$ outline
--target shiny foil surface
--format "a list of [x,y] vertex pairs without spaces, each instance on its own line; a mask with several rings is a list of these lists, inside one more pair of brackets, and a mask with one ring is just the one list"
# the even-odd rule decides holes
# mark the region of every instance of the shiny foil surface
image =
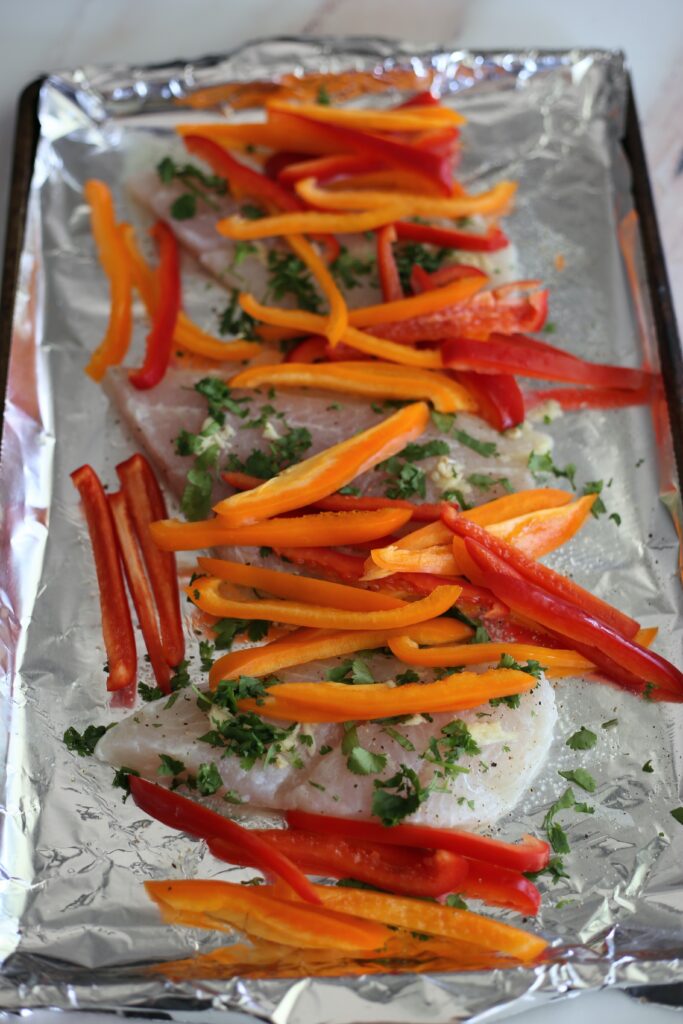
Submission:
[[[621,146],[627,80],[621,55],[602,51],[520,53],[421,52],[381,40],[356,38],[335,41],[265,40],[225,57],[152,68],[84,68],[51,76],[43,85],[39,113],[41,126],[18,286],[1,466],[0,638],[5,675],[0,694],[0,753],[2,762],[0,877],[0,1007],[141,1008],[172,1013],[225,1011],[220,1020],[265,1019],[285,1024],[483,1020],[494,1007],[500,1015],[575,991],[611,985],[642,986],[680,980],[683,972],[683,829],[669,813],[683,802],[683,714],[680,706],[644,702],[608,686],[568,679],[556,684],[560,718],[551,755],[531,792],[498,827],[504,837],[541,832],[542,815],[567,786],[557,771],[581,765],[597,779],[593,815],[561,814],[571,842],[567,880],[543,881],[543,909],[536,925],[554,944],[547,964],[526,969],[293,980],[195,978],[174,983],[148,968],[223,944],[211,933],[165,926],[141,889],[145,879],[174,876],[242,878],[250,874],[216,863],[201,843],[170,833],[111,788],[111,768],[68,752],[61,739],[66,727],[119,720],[125,712],[107,706],[96,579],[86,531],[69,472],[87,461],[113,486],[114,465],[135,450],[103,392],[82,373],[89,354],[100,340],[108,309],[108,289],[96,258],[81,186],[94,176],[111,183],[122,219],[133,216],[124,181],[127,170],[172,137],[175,122],[215,119],[224,108],[196,110],[185,102],[200,89],[294,72],[411,69],[467,115],[460,177],[475,191],[506,177],[520,181],[518,199],[505,228],[519,249],[522,277],[541,277],[551,289],[552,342],[595,361],[634,365],[656,352],[626,163]],[[604,501],[623,521],[593,521],[552,563],[660,633],[655,648],[681,665],[683,621],[675,528],[659,491],[676,514],[678,494],[661,472],[669,459],[667,433],[656,435],[648,408],[567,414],[549,425],[556,465],[575,462],[579,480],[604,480]],[[565,739],[583,724],[599,734],[595,749],[573,753]],[[396,102],[391,89],[372,102]],[[567,269],[555,269],[557,253],[563,254]]]

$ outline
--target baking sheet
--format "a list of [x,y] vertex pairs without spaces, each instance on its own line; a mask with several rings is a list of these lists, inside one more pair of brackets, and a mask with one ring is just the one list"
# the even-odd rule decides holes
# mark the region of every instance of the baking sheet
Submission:
[[[292,72],[364,68],[381,75],[404,67],[427,80],[470,118],[461,172],[467,184],[480,189],[505,176],[519,179],[521,193],[507,229],[520,251],[524,276],[542,276],[551,288],[551,319],[572,352],[629,366],[656,352],[637,233],[633,227],[629,171],[621,149],[627,82],[621,55],[595,51],[549,54],[423,53],[376,40],[264,41],[227,58],[160,68],[83,69],[53,76],[42,86],[41,125],[17,295],[0,479],[3,498],[2,641],[7,675],[1,702],[5,813],[0,852],[0,955],[6,959],[0,987],[0,1008],[52,1005],[227,1007],[279,1021],[456,1020],[506,1006],[530,990],[538,999],[606,984],[662,984],[680,975],[683,831],[668,813],[681,802],[683,716],[679,709],[637,702],[608,687],[574,683],[558,687],[561,719],[546,770],[532,800],[515,810],[504,827],[537,831],[547,806],[566,787],[556,770],[573,765],[564,743],[575,726],[620,719],[580,761],[599,781],[593,817],[571,820],[570,879],[549,887],[539,924],[563,951],[559,962],[533,969],[452,975],[285,981],[197,981],[174,985],[143,973],[142,966],[217,945],[208,934],[159,926],[155,908],[140,901],[141,881],[170,874],[225,875],[202,848],[145,819],[110,787],[111,770],[68,754],[60,739],[66,727],[121,717],[104,706],[101,637],[94,575],[70,471],[87,460],[110,482],[115,464],[132,450],[114,412],[82,371],[104,323],[108,297],[96,259],[80,188],[87,177],[98,176],[112,184],[120,210],[130,206],[123,184],[126,170],[180,119],[214,119],[217,111],[185,109],[198,90]],[[603,517],[553,563],[661,632],[658,650],[680,664],[682,619],[674,527],[657,496],[668,440],[655,436],[649,411],[637,409],[567,416],[552,424],[556,463],[576,462],[581,480],[612,479],[605,501],[623,517],[619,529]],[[563,274],[552,267],[557,251],[566,256]],[[655,774],[643,774],[641,765],[654,756]],[[677,493],[666,480],[670,505],[677,509]]]

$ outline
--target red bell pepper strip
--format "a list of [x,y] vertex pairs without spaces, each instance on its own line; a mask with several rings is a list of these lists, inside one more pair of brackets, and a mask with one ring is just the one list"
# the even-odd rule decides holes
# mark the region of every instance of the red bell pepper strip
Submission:
[[470,539],[485,547],[498,559],[504,562],[514,573],[551,594],[584,610],[626,638],[634,638],[640,627],[636,621],[594,595],[569,579],[523,553],[516,547],[494,536],[477,524],[448,508],[443,508],[441,521],[458,536]]
[[317,904],[321,902],[308,880],[291,860],[256,833],[217,813],[164,787],[133,775],[128,775],[130,791],[137,807],[169,827],[185,832],[194,837],[206,840],[223,840],[236,845],[252,858],[255,866],[262,872],[276,875],[284,881],[305,901]]
[[427,573],[393,573],[391,576],[377,582],[381,589],[386,589],[390,586],[399,591],[412,591],[419,594],[430,594],[436,586],[447,585],[456,585],[461,588],[461,592],[455,603],[457,607],[474,617],[482,615],[488,619],[494,618],[501,619],[508,615],[509,609],[493,595],[491,591],[475,585],[461,577],[450,577]]
[[475,267],[459,263],[457,264],[449,264],[431,272],[426,271],[421,265],[415,264],[411,271],[410,282],[413,292],[417,293],[445,286],[457,280],[474,276],[486,278],[487,276],[483,271]]
[[[367,511],[385,508],[404,508],[412,511],[411,520],[422,522],[433,522],[440,518],[442,503],[428,503],[416,504],[404,499],[392,499],[381,497],[358,497],[350,495],[334,494],[310,504],[307,508],[328,511]],[[227,471],[222,474],[224,481],[237,490],[249,490],[263,483],[262,479],[237,471]],[[370,542],[374,548],[380,546],[377,540]]]
[[163,495],[149,463],[141,454],[137,454],[116,466],[116,470],[140,546],[155,600],[159,623],[164,656],[169,666],[176,666],[183,660],[185,644],[180,608],[180,602],[175,555],[171,552],[161,551],[153,541],[150,532],[150,523],[167,518],[168,513]]
[[317,335],[313,335],[300,342],[288,352],[284,362],[311,363],[325,361],[328,348],[328,343],[326,338]]
[[[454,891],[461,891],[461,886],[469,872],[469,866],[463,857],[444,851],[426,851],[385,844],[354,841],[342,837],[294,829],[265,829],[252,832],[283,854],[307,874],[335,878],[350,878],[393,893],[424,898],[441,896]],[[209,841],[209,849],[216,857],[229,863],[245,866],[255,866],[253,855],[236,844],[218,840]]]
[[627,639],[603,621],[588,613],[580,607],[552,594],[524,578],[488,548],[470,539],[465,539],[466,550],[479,569],[483,582],[515,612],[567,638],[598,649],[622,668],[665,692],[658,694],[662,699],[681,698],[683,694],[683,673],[663,658],[632,640]]
[[[606,679],[616,683],[622,688],[636,694],[643,695],[647,694],[648,698],[653,701],[683,701],[683,693],[676,696],[669,691],[658,687],[653,688],[642,679],[625,669],[610,658],[600,649],[572,640],[572,646],[575,651],[589,660]],[[554,646],[566,646],[566,638],[556,633],[544,633],[541,643],[549,647]]]
[[540,908],[541,902],[541,895],[537,887],[519,871],[512,870],[478,860],[468,860],[469,870],[458,891],[461,896],[481,900],[487,904],[517,911],[526,916],[535,916]]
[[400,221],[395,224],[398,240],[413,241],[436,245],[445,248],[451,248],[469,251],[496,251],[509,246],[509,240],[502,230],[496,227],[489,228],[486,233],[476,233],[456,229],[439,227],[410,221]]
[[508,374],[482,374],[471,371],[451,371],[455,379],[469,390],[477,402],[479,415],[498,431],[506,430],[523,423],[526,414],[525,398],[514,377]]
[[147,651],[157,684],[163,693],[170,693],[170,668],[165,660],[158,626],[155,606],[152,593],[138,545],[131,516],[128,510],[124,494],[120,491],[107,496],[117,537],[128,587],[132,598]]
[[300,153],[287,151],[276,151],[267,158],[263,166],[264,172],[270,179],[280,179],[280,175],[289,167],[308,160],[308,155]]
[[147,338],[145,358],[142,367],[129,373],[129,380],[134,387],[141,390],[153,388],[161,381],[168,367],[172,350],[174,333],[180,306],[180,265],[177,241],[171,229],[161,221],[157,221],[150,232],[159,245],[159,263],[157,271],[156,291],[159,298],[153,317],[152,327]]
[[596,409],[609,409],[648,404],[658,391],[657,383],[654,379],[642,389],[620,390],[609,388],[564,387],[528,391],[525,396],[526,407],[530,410],[547,401],[557,401],[564,411],[574,411],[587,408]]
[[293,809],[285,814],[290,827],[337,835],[369,842],[380,842],[436,850],[446,850],[471,859],[518,871],[537,871],[546,867],[549,859],[549,845],[545,842],[527,834],[519,843],[511,844],[462,830],[435,828],[411,824],[401,824],[389,827],[373,822],[356,819],[348,819],[316,814]]
[[284,558],[296,565],[305,565],[322,570],[326,575],[330,574],[342,580],[349,581],[357,581],[364,573],[366,559],[362,556],[349,554],[337,551],[331,548],[313,547],[294,548],[290,547],[278,547],[273,549],[279,557]]
[[135,639],[119,556],[119,549],[111,513],[100,481],[92,467],[85,465],[71,473],[71,479],[79,492],[85,513],[92,547],[98,583],[103,633],[108,665],[107,691],[117,691],[127,687],[135,682],[137,662]]
[[431,185],[435,185],[444,196],[451,196],[452,176],[447,160],[428,151],[348,127],[317,122],[302,115],[289,112],[274,111],[270,113],[271,122],[291,133],[292,144],[296,147],[298,138],[319,141],[322,152],[332,145],[335,152],[350,152],[422,176]]
[[300,180],[311,177],[315,178],[318,182],[325,181],[343,175],[365,173],[380,169],[382,165],[379,161],[356,155],[342,154],[341,155],[323,156],[311,159],[303,155],[299,162],[289,164],[280,171],[278,175],[279,180],[282,184],[290,186]]
[[396,106],[396,109],[404,109],[419,106],[439,106],[441,101],[428,90],[422,90]]
[[493,334],[486,344],[457,337],[445,340],[442,349],[444,365],[457,370],[472,370],[483,373],[510,373],[530,377],[584,384],[590,386],[613,388],[644,389],[653,378],[646,371],[603,364],[592,363],[570,356],[558,349],[545,352],[533,347],[523,348],[519,343],[509,342],[507,338]]
[[385,302],[391,302],[404,298],[403,290],[393,252],[392,244],[396,239],[396,234],[393,225],[386,225],[376,231],[377,245],[376,243],[377,261],[382,295]]

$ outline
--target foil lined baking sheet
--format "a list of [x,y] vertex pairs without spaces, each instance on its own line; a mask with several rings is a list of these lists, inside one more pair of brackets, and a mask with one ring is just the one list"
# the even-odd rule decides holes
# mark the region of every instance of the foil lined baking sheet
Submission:
[[[547,807],[566,787],[556,770],[576,765],[565,738],[583,723],[596,729],[600,742],[579,761],[598,779],[594,815],[563,818],[572,843],[568,878],[546,888],[538,925],[555,944],[551,961],[535,969],[301,980],[205,979],[171,982],[148,967],[219,945],[208,933],[165,927],[140,893],[143,880],[174,875],[226,877],[201,845],[173,835],[142,816],[111,787],[111,769],[68,753],[61,740],[65,728],[122,717],[106,705],[96,582],[70,470],[87,461],[112,483],[114,466],[134,448],[102,392],[82,371],[101,334],[108,302],[82,197],[83,181],[96,175],[112,184],[120,211],[131,207],[124,180],[129,168],[171,136],[176,121],[214,119],[218,109],[195,106],[198,93],[224,110],[225,85],[272,80],[283,74],[367,70],[379,78],[409,70],[468,115],[460,176],[475,190],[508,176],[520,181],[519,199],[506,227],[519,248],[523,277],[541,277],[550,287],[555,339],[592,360],[632,365],[656,350],[621,138],[627,81],[621,55],[607,52],[510,53],[422,52],[377,39],[305,41],[286,39],[257,42],[227,57],[154,68],[85,68],[53,75],[42,86],[40,131],[17,294],[0,477],[2,532],[0,636],[4,676],[0,698],[0,750],[3,765],[0,864],[0,1009],[48,1006],[129,1008],[174,1011],[229,1009],[234,1020],[258,1017],[283,1024],[465,1020],[578,991],[607,985],[642,986],[680,979],[683,944],[683,830],[669,812],[682,802],[683,718],[680,707],[638,702],[610,687],[573,681],[558,684],[559,721],[551,755],[533,792],[502,824],[502,830],[538,832]],[[683,623],[675,528],[659,497],[659,470],[670,440],[643,408],[567,415],[550,425],[558,466],[573,460],[581,480],[604,480],[606,503],[623,519],[620,526],[602,516],[560,553],[553,563],[648,625],[659,625],[658,651],[681,664]],[[673,481],[666,480],[667,500],[676,515],[681,504]],[[392,102],[397,96],[390,89],[372,102]],[[616,717],[619,727],[602,730],[600,724]],[[554,267],[557,253],[564,255],[566,270]]]

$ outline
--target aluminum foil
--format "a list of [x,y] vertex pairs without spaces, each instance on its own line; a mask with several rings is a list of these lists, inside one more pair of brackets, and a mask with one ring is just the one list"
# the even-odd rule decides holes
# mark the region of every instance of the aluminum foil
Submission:
[[[539,926],[555,945],[549,962],[533,969],[343,979],[170,981],[146,968],[218,945],[210,934],[161,926],[155,908],[141,897],[142,880],[172,874],[225,875],[201,845],[173,835],[121,801],[106,767],[68,753],[60,740],[66,727],[120,716],[105,705],[96,583],[70,471],[88,460],[112,483],[114,466],[133,446],[101,392],[82,372],[107,314],[107,293],[96,259],[80,189],[92,175],[111,182],[122,211],[128,207],[122,180],[136,152],[171,133],[176,120],[215,118],[217,110],[187,107],[199,90],[290,73],[366,69],[380,76],[404,67],[424,79],[468,116],[461,175],[475,189],[507,176],[520,180],[519,198],[507,229],[520,250],[524,275],[548,281],[555,335],[581,356],[633,366],[656,351],[629,188],[629,171],[621,149],[626,79],[622,55],[599,51],[519,53],[422,52],[387,41],[358,38],[332,41],[268,40],[226,56],[153,68],[85,68],[53,75],[42,87],[38,146],[18,288],[0,475],[2,530],[0,638],[5,676],[0,695],[3,823],[0,853],[0,1007],[142,1008],[155,1011],[230,1010],[233,1021],[256,1017],[284,1024],[479,1020],[588,988],[661,985],[682,977],[683,830],[669,813],[682,802],[683,714],[680,707],[640,703],[610,687],[570,681],[558,685],[560,716],[555,743],[539,784],[503,826],[538,833],[544,812],[565,786],[556,769],[583,765],[598,778],[594,815],[564,815],[572,846],[568,878],[546,888]],[[675,529],[658,496],[658,466],[668,438],[656,439],[647,409],[568,415],[552,424],[556,463],[576,462],[581,480],[604,480],[606,504],[623,517],[620,528],[603,516],[557,557],[555,564],[659,631],[658,650],[680,664],[683,621]],[[581,723],[596,729],[600,742],[578,760],[564,741]],[[554,267],[557,253],[564,255],[566,270]]]

